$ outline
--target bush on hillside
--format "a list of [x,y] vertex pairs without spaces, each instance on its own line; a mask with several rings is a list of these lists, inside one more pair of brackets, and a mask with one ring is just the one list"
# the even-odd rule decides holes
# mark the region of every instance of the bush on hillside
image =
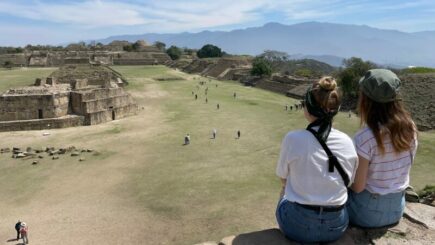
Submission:
[[177,60],[181,57],[182,53],[182,50],[176,46],[172,45],[171,47],[166,50],[166,53],[170,56],[172,60]]
[[268,61],[263,58],[259,57],[256,57],[253,61],[251,73],[252,75],[263,76],[269,76],[272,74],[272,70],[271,65]]
[[222,51],[219,47],[209,44],[205,45],[200,49],[197,52],[197,56],[200,58],[208,58],[217,57],[221,57],[223,56],[223,52]]

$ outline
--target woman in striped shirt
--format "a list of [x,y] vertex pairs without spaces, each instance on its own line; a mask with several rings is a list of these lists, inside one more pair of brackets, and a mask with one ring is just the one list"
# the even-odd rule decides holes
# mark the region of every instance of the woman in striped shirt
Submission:
[[371,228],[387,226],[397,223],[402,216],[405,204],[404,191],[409,184],[409,173],[417,148],[417,130],[414,123],[397,95],[401,81],[393,72],[383,69],[374,69],[368,71],[360,81],[359,113],[361,118],[361,124],[365,126],[353,138],[358,155],[359,163],[355,179],[350,191],[347,206],[351,223],[357,226]]

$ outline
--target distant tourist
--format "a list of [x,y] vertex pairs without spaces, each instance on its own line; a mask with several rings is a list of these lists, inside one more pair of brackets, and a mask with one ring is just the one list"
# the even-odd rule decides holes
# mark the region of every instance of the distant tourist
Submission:
[[16,240],[18,241],[20,238],[20,234],[21,222],[19,219],[18,221],[15,225],[15,229],[17,233],[17,237]]
[[292,111],[293,107],[294,106],[290,106],[290,111]]
[[28,227],[25,222],[21,222],[20,228],[19,232],[20,231],[21,238],[23,239],[23,244],[27,244],[29,243],[28,238]]
[[397,96],[401,83],[400,79],[391,70],[379,69],[373,69],[368,71],[360,81],[360,90],[358,111],[364,128],[357,132],[354,139],[359,159],[359,163],[354,183],[349,193],[348,210],[351,224],[362,227],[373,228],[387,226],[399,222],[405,208],[405,190],[409,185],[409,174],[417,149],[417,129],[409,113],[405,108],[401,99]]
[[288,111],[288,104],[285,105],[285,110]]
[[214,128],[212,131],[212,138],[215,139],[216,137],[217,130]]
[[195,95],[195,99],[196,101],[198,97],[196,93]]
[[333,117],[337,114],[340,107],[340,98],[337,88],[337,82],[331,77],[324,77],[310,86],[305,96],[305,103],[304,116],[309,123],[306,130],[296,130],[287,133],[282,142],[279,160],[277,164],[276,173],[282,181],[281,199],[278,204],[276,212],[277,223],[286,237],[301,243],[325,243],[337,240],[344,234],[348,224],[348,217],[345,205],[347,198],[347,189],[353,180],[358,158],[350,137],[332,127]]
[[217,105],[217,108],[219,111],[220,107],[219,102]]
[[239,129],[237,132],[237,139],[240,139],[241,135],[241,131]]
[[234,99],[235,99],[237,95],[235,91],[233,95]]
[[186,134],[184,138],[184,143],[185,145],[189,145],[190,143],[190,135],[188,134]]
[[208,103],[208,98],[206,96],[205,102]]

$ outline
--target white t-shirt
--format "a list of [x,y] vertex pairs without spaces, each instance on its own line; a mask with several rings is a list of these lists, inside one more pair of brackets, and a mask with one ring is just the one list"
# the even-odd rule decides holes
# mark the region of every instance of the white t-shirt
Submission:
[[411,150],[398,153],[395,152],[389,137],[384,137],[383,142],[385,149],[385,154],[381,155],[378,145],[373,133],[370,128],[366,127],[356,133],[354,138],[356,149],[358,154],[369,161],[369,166],[367,180],[365,189],[372,193],[375,193],[383,195],[391,193],[396,193],[405,190],[409,183],[409,172],[416,153],[418,143],[416,139],[412,142]]
[[[276,173],[280,178],[287,179],[285,190],[284,198],[292,202],[296,202],[301,204],[329,206],[342,205],[346,203],[347,199],[347,189],[341,176],[334,166],[334,172],[328,172],[328,158],[326,153],[315,137],[307,130],[290,131],[285,137],[282,143],[280,157],[276,169]],[[330,150],[337,158],[350,180],[349,186],[353,182],[358,163],[357,154],[351,138],[345,134],[335,129],[332,129],[326,143]]]

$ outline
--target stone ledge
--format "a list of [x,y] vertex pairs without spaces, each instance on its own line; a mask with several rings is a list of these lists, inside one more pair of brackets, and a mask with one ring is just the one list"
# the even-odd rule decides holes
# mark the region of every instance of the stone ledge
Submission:
[[[424,245],[435,244],[435,207],[417,203],[407,203],[404,215],[399,224],[389,228],[369,229],[362,229],[354,227],[349,227],[343,237],[337,241],[329,244],[336,245],[376,244],[402,244],[407,245],[422,244]],[[219,242],[212,241],[196,244],[197,245],[297,245],[301,243],[288,240],[277,227],[263,230],[246,233],[225,237]]]

